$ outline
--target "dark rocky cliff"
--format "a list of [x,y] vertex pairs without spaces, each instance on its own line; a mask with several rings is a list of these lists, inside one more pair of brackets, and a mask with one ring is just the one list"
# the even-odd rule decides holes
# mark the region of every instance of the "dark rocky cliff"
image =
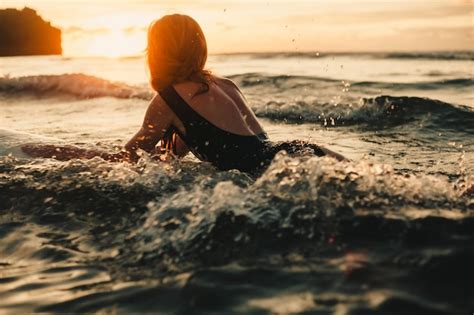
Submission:
[[23,10],[9,9],[0,10],[0,56],[35,55],[43,55],[62,54],[61,39],[61,31],[42,19],[35,11],[29,8],[24,8]]

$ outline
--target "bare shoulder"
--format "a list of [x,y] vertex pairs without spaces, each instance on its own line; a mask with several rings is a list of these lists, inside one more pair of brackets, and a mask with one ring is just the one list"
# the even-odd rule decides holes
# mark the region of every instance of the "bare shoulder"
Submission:
[[157,93],[152,99],[149,104],[148,109],[149,111],[162,113],[163,114],[171,111],[171,110],[163,98]]
[[245,100],[245,97],[243,93],[235,82],[228,78],[222,77],[213,77],[213,78],[217,85],[224,89],[230,95],[238,95],[238,98],[242,98],[242,96]]
[[239,89],[237,85],[234,81],[230,79],[225,77],[213,76],[213,80],[219,84],[220,83],[225,85],[230,86],[234,88]]
[[175,116],[173,112],[163,99],[158,93],[151,101],[146,111],[143,126],[146,128],[154,128],[157,126],[166,126],[175,121]]

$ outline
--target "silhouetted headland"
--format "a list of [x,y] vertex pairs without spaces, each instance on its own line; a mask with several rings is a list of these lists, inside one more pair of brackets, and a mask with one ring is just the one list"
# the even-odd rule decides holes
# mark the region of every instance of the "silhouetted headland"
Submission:
[[61,40],[61,30],[52,26],[50,22],[45,21],[37,14],[35,10],[25,7],[23,10],[9,9],[0,10],[0,56],[37,55],[50,55],[62,53]]

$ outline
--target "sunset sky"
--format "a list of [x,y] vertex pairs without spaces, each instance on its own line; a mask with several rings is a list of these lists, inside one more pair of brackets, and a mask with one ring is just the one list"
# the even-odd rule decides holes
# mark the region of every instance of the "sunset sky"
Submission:
[[0,0],[0,7],[22,8],[26,6],[36,9],[41,16],[63,30],[63,43],[64,55],[75,56],[119,56],[139,54],[145,47],[146,29],[151,21],[165,14],[180,13],[191,15],[200,23],[207,37],[210,53],[219,53],[287,51],[291,52],[308,51],[429,51],[474,50],[474,2],[470,0],[310,0],[278,0],[274,1],[244,0],[85,0]]

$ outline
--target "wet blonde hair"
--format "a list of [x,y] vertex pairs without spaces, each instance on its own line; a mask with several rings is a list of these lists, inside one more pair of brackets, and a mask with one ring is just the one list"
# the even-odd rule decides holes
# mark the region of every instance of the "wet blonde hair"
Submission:
[[209,88],[210,76],[210,71],[204,69],[207,58],[207,44],[202,29],[196,21],[187,15],[174,14],[172,15],[167,15],[158,20],[154,21],[150,26],[148,32],[147,59],[151,82],[151,86],[155,91],[159,92],[169,85],[186,81],[192,81],[203,84],[203,88],[195,94],[205,93]]

